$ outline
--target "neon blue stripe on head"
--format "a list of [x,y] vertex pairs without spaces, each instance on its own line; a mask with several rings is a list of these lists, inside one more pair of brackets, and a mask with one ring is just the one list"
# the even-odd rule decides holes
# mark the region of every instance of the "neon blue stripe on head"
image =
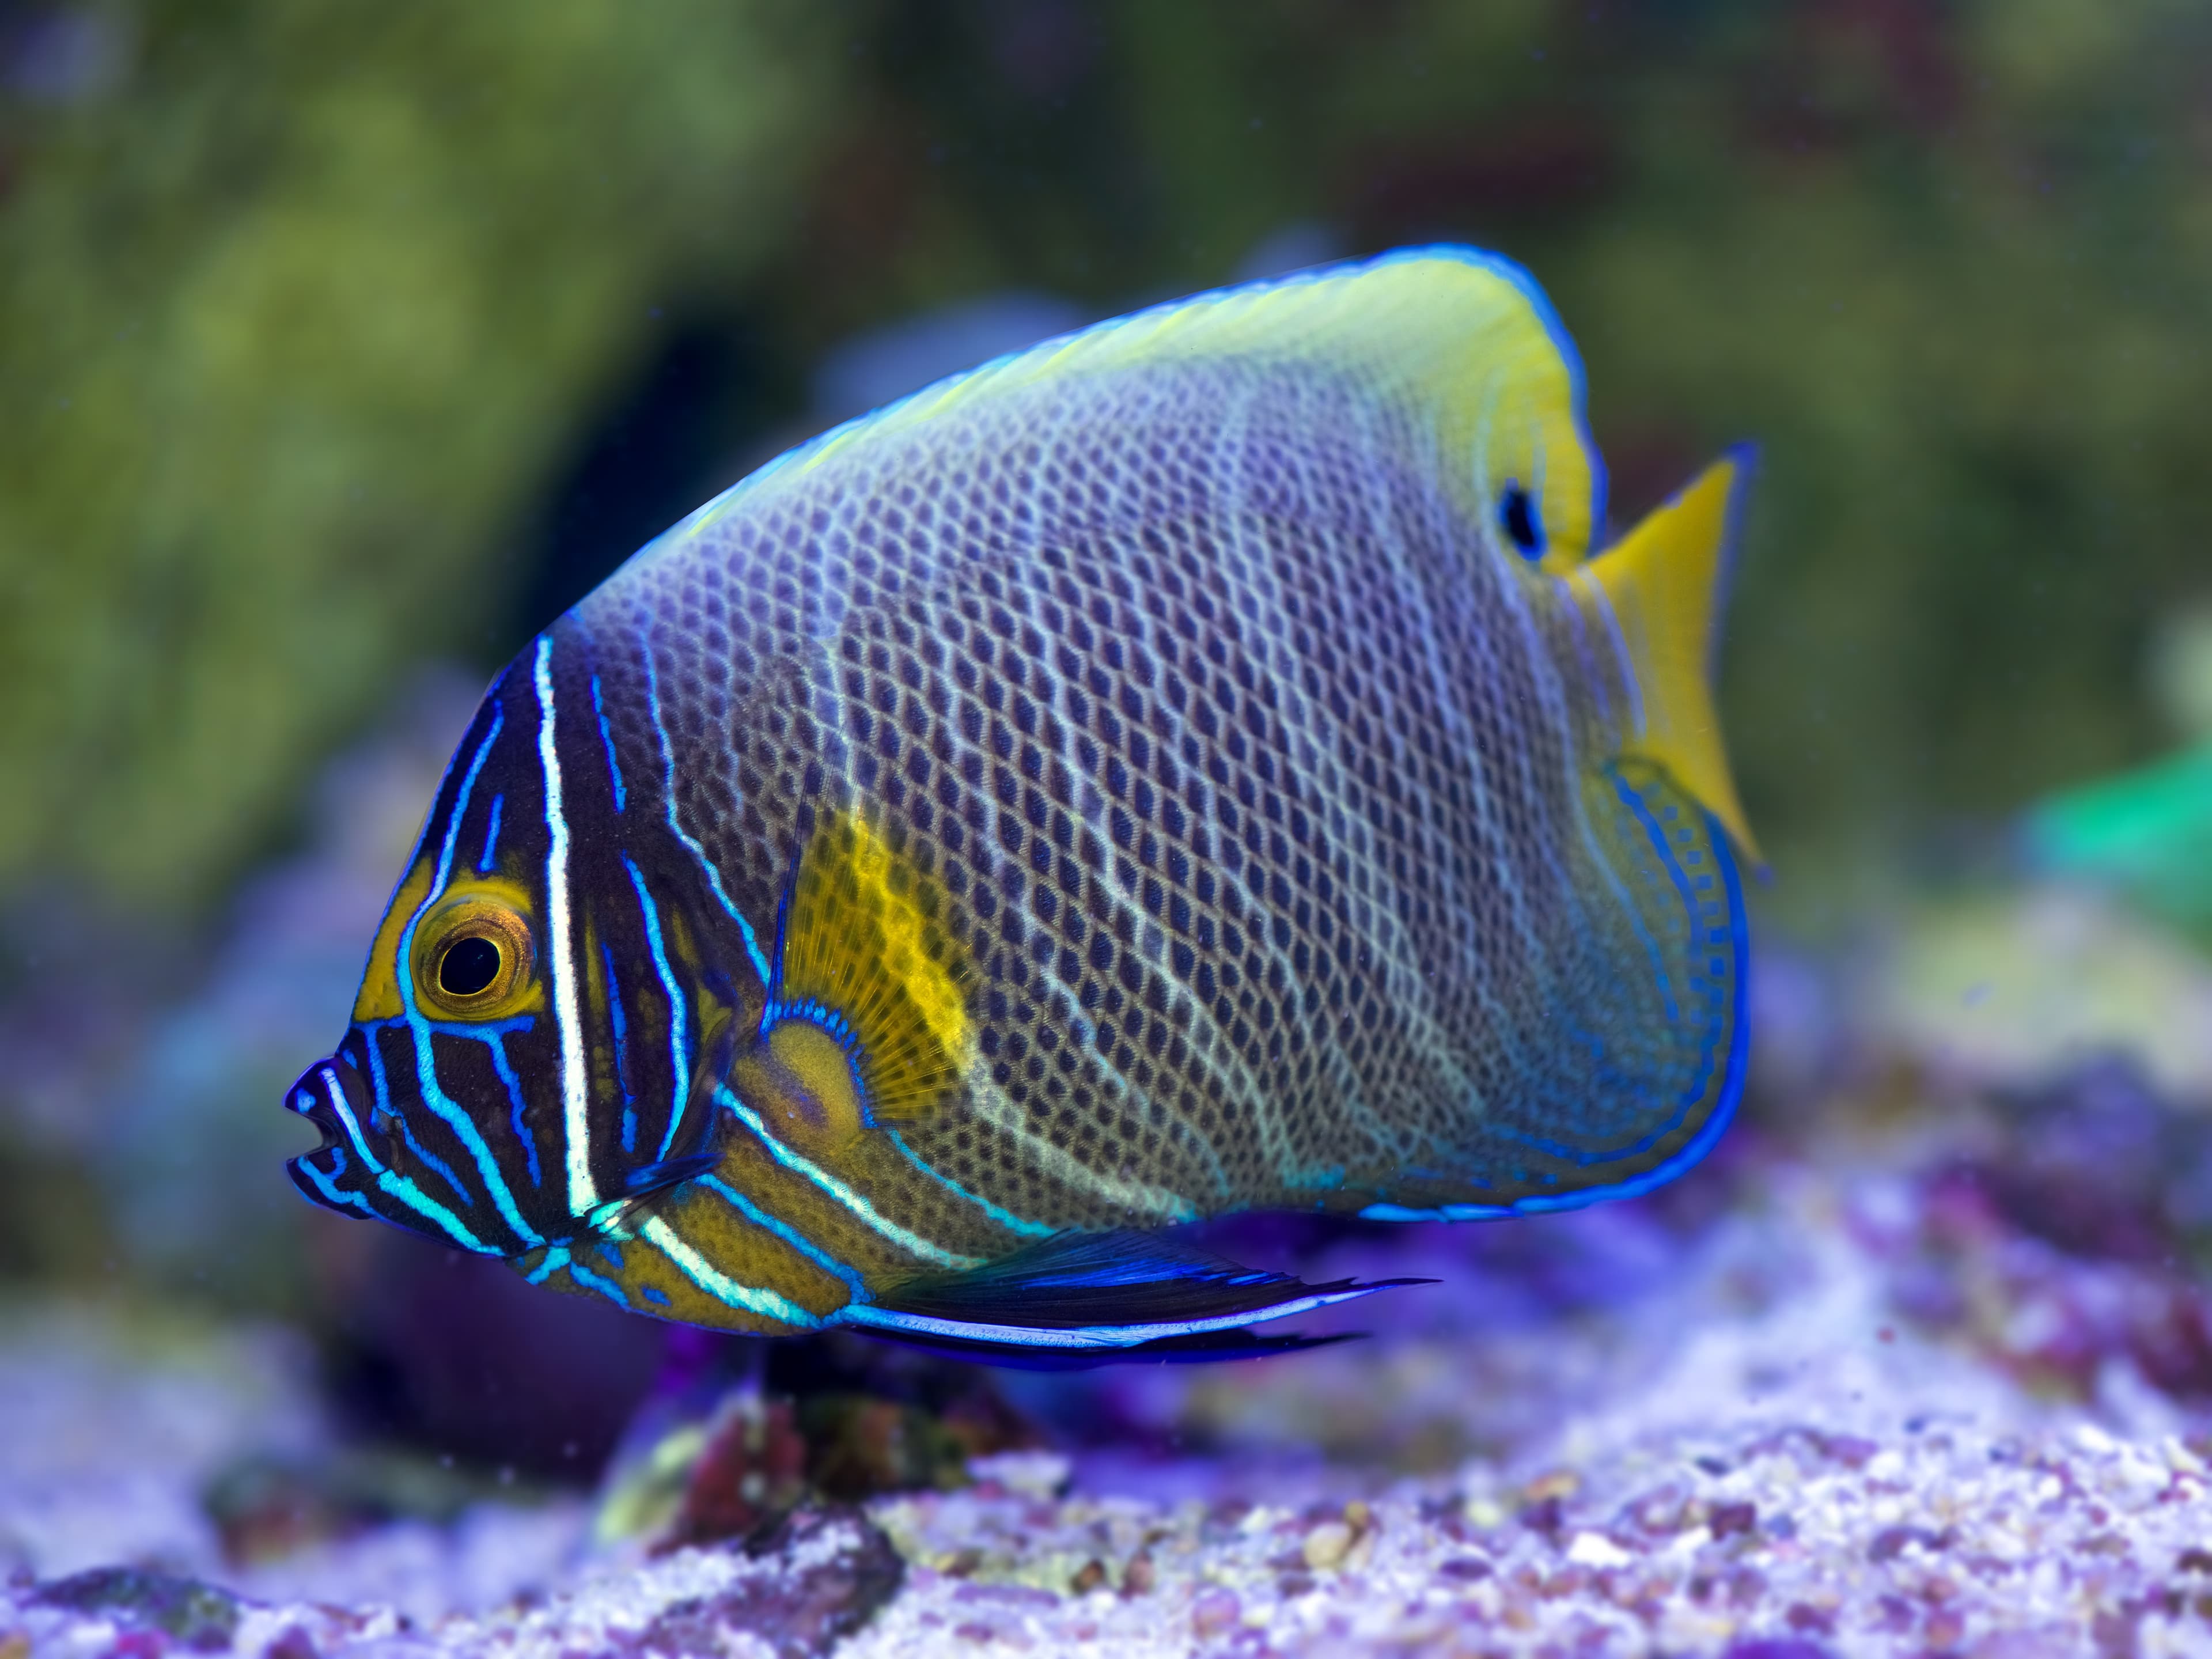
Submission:
[[478,873],[489,873],[493,867],[503,806],[503,793],[495,795],[491,805],[484,843],[477,867]]
[[617,812],[623,811],[626,803],[626,790],[608,722],[603,708],[600,681],[596,672],[591,677],[590,684],[593,707],[608,763],[615,806]]
[[[521,1218],[501,1166],[472,1121],[445,1092],[436,1076],[432,1038],[440,1028],[417,1013],[409,975],[397,975],[405,1006],[404,1019],[415,1049],[417,1088],[423,1104],[451,1128],[468,1152],[503,1220],[528,1245],[544,1242]],[[371,1078],[381,1107],[401,1127],[410,1146],[445,1175],[465,1205],[473,1201],[449,1169],[432,1158],[415,1140],[402,1115],[391,1109],[378,1027],[365,1032],[371,1064]],[[495,1034],[464,1028],[455,1034],[486,1042],[494,1050],[494,1060],[515,1103],[515,1119],[520,1130],[520,1088],[505,1060],[503,1047]],[[526,1134],[523,1138],[534,1170],[536,1152]]]
[[532,1187],[543,1189],[543,1175],[538,1151],[534,1137],[528,1132],[525,1121],[525,1097],[519,1079],[504,1048],[503,1034],[488,1032],[483,1035],[495,1066],[510,1100],[510,1124],[525,1152],[528,1173]]
[[[399,969],[395,975],[413,1043],[418,1093],[424,1104],[452,1130],[470,1154],[489,1197],[510,1230],[527,1246],[544,1242],[522,1218],[501,1169],[475,1124],[443,1089],[437,1074],[433,1046],[434,1024],[421,1014],[410,975],[404,966],[412,959],[412,942],[422,919],[443,896],[452,875],[456,842],[474,786],[503,726],[503,708],[495,704],[492,721],[465,774],[450,814],[432,887],[408,923],[398,946]],[[372,1033],[368,1042],[373,1075],[380,1102],[390,1110],[380,1045]],[[455,1182],[456,1189],[468,1203],[466,1192]]]
[[394,1120],[404,1142],[420,1163],[438,1175],[447,1184],[459,1204],[466,1208],[473,1200],[449,1165],[443,1160],[429,1152],[418,1141],[405,1118],[395,1115]]
[[672,750],[663,723],[657,689],[657,677],[649,646],[641,652],[646,669],[649,711],[661,753],[666,822],[672,832],[691,854],[703,871],[716,900],[738,929],[747,952],[764,988],[774,982],[769,963],[761,950],[753,928],[726,893],[719,870],[700,843],[684,830],[678,820]]
[[537,1016],[531,1014],[519,1014],[497,1021],[476,1022],[423,1020],[422,1024],[434,1034],[465,1039],[487,1041],[518,1032],[527,1032],[535,1029]]
[[[523,1220],[498,1160],[472,1120],[435,1082],[426,1080],[434,1066],[432,1052],[433,1034],[425,1024],[416,1028],[417,1066],[426,1079],[421,1093],[424,1103],[446,1123],[469,1153],[487,1192],[505,1222],[519,1238],[532,1247],[544,1241]],[[495,1066],[505,1073],[503,1048],[495,1044]],[[531,1162],[535,1164],[535,1147],[531,1148]]]
[[503,726],[503,708],[495,703],[492,722],[475,754],[457,794],[448,823],[432,890],[417,915],[442,894],[450,877],[455,841],[475,784]]
[[552,1273],[569,1265],[570,1256],[567,1246],[556,1244],[548,1247],[544,1255],[538,1266],[525,1275],[526,1282],[534,1285],[542,1284]]
[[387,1170],[380,1175],[379,1188],[428,1219],[460,1248],[480,1255],[498,1255],[505,1254],[481,1242],[451,1211],[423,1194],[413,1182]]
[[[385,1166],[368,1147],[363,1132],[349,1102],[331,1066],[325,1065],[319,1069],[337,1114],[356,1152],[368,1170],[380,1174],[383,1173]],[[370,1044],[373,1056],[373,1038]]]
[[670,1154],[673,1139],[690,1095],[690,1071],[687,1005],[665,955],[657,907],[636,865],[624,854],[623,862],[639,898],[651,957],[669,1003],[672,1076],[672,1096],[669,1115],[658,1156],[665,1160]]
[[635,1097],[629,1081],[626,1037],[626,1016],[622,994],[610,945],[601,941],[602,966],[607,989],[606,999],[611,1021],[613,1054],[617,1084],[623,1097],[622,1146],[625,1154],[635,1152],[636,1120]]
[[361,1194],[339,1188],[331,1178],[302,1160],[293,1166],[302,1171],[323,1195],[324,1201],[335,1207],[353,1208],[372,1217],[375,1212]]

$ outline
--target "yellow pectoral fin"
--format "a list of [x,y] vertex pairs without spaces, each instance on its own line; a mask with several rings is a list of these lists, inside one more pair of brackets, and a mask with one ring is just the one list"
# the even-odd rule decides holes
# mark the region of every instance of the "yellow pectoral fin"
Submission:
[[1595,594],[1626,652],[1636,702],[1635,724],[1623,752],[1656,763],[1719,821],[1740,851],[1756,866],[1763,863],[1735,791],[1711,694],[1711,672],[1726,572],[1752,459],[1748,449],[1738,448],[1714,464],[1674,498],[1653,512],[1620,542],[1576,573],[1577,591],[1587,601]]
[[[866,820],[854,814],[832,814],[817,831],[799,863],[786,920],[777,995],[781,1003],[850,1034],[866,1124],[918,1121],[937,1110],[963,1074],[970,1045],[965,952],[945,928],[943,897],[933,878],[892,848]],[[778,1041],[776,1058],[799,1079],[811,1074],[804,1060],[829,1038],[798,1027]]]

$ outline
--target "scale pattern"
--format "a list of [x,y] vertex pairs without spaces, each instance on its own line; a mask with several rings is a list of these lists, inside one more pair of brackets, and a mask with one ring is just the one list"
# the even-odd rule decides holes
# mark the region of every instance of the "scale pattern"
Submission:
[[826,811],[864,811],[941,889],[969,963],[979,1065],[945,1111],[854,1154],[855,1175],[918,1232],[957,1249],[1004,1249],[1006,1218],[1042,1227],[1148,1224],[1250,1206],[1505,1206],[1649,1172],[1686,1150],[1705,1123],[1735,1043],[1742,948],[1732,868],[1708,818],[1656,773],[1610,767],[1604,692],[1571,672],[1565,584],[1526,569],[1440,490],[1432,438],[1355,379],[1322,367],[1214,360],[996,397],[758,479],[733,509],[680,526],[578,609],[626,776],[669,778],[673,817],[763,939],[811,827]]

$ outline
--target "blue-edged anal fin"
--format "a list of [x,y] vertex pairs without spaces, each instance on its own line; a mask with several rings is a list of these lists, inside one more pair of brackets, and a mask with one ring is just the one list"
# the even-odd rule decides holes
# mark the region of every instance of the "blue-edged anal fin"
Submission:
[[1719,822],[1739,852],[1755,868],[1765,867],[1733,781],[1711,689],[1719,620],[1753,459],[1747,446],[1732,450],[1606,551],[1571,573],[1567,580],[1600,638],[1610,634],[1625,656],[1632,709],[1621,754],[1657,764]]
[[1102,1233],[1060,1233],[972,1271],[912,1279],[869,1303],[854,1304],[836,1322],[886,1337],[985,1362],[1053,1369],[1142,1360],[1200,1360],[1249,1357],[1317,1346],[1343,1338],[1261,1337],[1245,1327],[1399,1286],[1432,1282],[1417,1279],[1309,1285],[1289,1274],[1249,1268],[1167,1237],[1122,1229]]

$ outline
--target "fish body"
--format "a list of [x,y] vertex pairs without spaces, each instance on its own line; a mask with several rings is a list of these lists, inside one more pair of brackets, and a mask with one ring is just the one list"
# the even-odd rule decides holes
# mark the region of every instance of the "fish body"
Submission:
[[1727,457],[1618,545],[1592,556],[1604,508],[1571,345],[1526,275],[1474,250],[1435,247],[1194,297],[1050,342],[925,391],[772,462],[645,548],[499,675],[455,757],[375,941],[347,1036],[290,1094],[326,1143],[290,1166],[309,1198],[514,1262],[532,1279],[675,1320],[771,1333],[843,1324],[985,1354],[1247,1351],[1246,1324],[1374,1288],[1314,1285],[1203,1255],[1162,1230],[1242,1209],[1292,1206],[1392,1218],[1503,1217],[1644,1189],[1700,1157],[1733,1111],[1745,1067],[1746,935],[1735,853],[1751,847],[1722,752],[1706,679],[1747,457]]

